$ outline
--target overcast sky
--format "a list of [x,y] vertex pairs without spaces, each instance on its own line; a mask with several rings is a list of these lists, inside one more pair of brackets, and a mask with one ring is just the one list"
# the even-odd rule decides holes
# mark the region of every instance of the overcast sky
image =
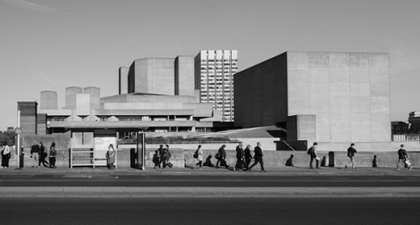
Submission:
[[0,0],[0,74],[1,78],[0,97],[0,131],[17,124],[17,101],[40,101],[40,91],[49,90],[58,92],[59,108],[64,107],[65,87],[72,86],[88,87],[95,86],[100,88],[102,97],[118,94],[118,67],[125,65],[130,65],[134,59],[149,57],[175,57],[179,55],[195,55],[201,50],[214,50],[219,49],[238,50],[239,70],[244,69],[289,50],[302,51],[386,52],[390,54],[391,70],[391,119],[407,121],[409,111],[420,110],[420,25],[420,1],[416,0],[224,0],[58,0]]

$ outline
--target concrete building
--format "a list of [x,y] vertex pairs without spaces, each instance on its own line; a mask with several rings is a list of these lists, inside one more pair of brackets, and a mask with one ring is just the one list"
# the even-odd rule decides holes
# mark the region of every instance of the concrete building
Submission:
[[389,55],[384,53],[315,52],[286,52],[240,72],[235,75],[235,126],[243,128],[261,126],[267,126],[275,124],[287,128],[288,140],[303,140],[333,143],[366,142],[387,142],[391,141],[389,66]]
[[410,124],[409,132],[412,134],[420,134],[420,112],[418,111],[414,111],[409,114],[409,120],[408,120]]
[[[213,112],[213,106],[209,103],[199,103],[195,97],[186,95],[181,96],[137,93],[133,93],[104,97],[100,98],[100,89],[96,87],[89,87],[85,88],[75,87],[66,88],[66,98],[71,99],[71,104],[66,103],[66,107],[62,109],[43,109],[37,110],[37,102],[19,102],[18,107],[21,112],[21,122],[22,130],[30,134],[47,134],[67,132],[69,130],[84,130],[111,129],[118,132],[127,132],[143,128],[151,132],[209,132],[214,130],[217,126],[221,127],[223,125],[216,125],[220,118],[217,114]],[[51,104],[51,98],[41,98],[41,105],[44,100]]]
[[195,89],[200,91],[200,102],[213,104],[215,110],[221,111],[222,115],[222,121],[227,122],[234,122],[234,97],[233,99],[234,87],[233,76],[238,70],[238,55],[236,50],[204,50],[199,52],[195,58]]
[[128,78],[129,68],[131,67],[126,66],[122,66],[119,68],[119,72],[118,81],[119,81],[118,86],[118,94],[127,94],[128,92]]
[[41,94],[41,102],[40,109],[50,109],[55,110],[53,109],[58,109],[57,100],[57,92],[51,91],[42,91]]

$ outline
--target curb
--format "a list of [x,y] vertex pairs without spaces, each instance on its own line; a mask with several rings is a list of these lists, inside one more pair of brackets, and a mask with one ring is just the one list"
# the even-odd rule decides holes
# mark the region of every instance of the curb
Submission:
[[367,191],[366,188],[219,188],[175,187],[137,188],[126,187],[114,188],[95,188],[73,187],[65,187],[61,188],[53,187],[41,187],[37,188],[23,187],[11,187],[9,188],[3,188],[0,192],[0,198],[99,198],[395,198],[420,197],[420,190],[416,187],[371,188]]

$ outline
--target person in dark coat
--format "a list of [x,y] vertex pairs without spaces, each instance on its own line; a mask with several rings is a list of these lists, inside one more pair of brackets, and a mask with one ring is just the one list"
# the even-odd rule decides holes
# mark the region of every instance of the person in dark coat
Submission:
[[245,155],[242,145],[242,143],[240,143],[236,148],[236,155],[237,161],[235,167],[232,169],[235,170],[235,168],[242,169],[244,164],[244,155]]
[[250,148],[252,147],[249,145],[248,144],[244,151],[245,163],[245,170],[248,170],[249,168],[249,166],[251,162],[252,157]]
[[52,143],[50,147],[49,158],[49,167],[52,168],[57,168],[55,164],[56,163],[56,159],[57,151],[55,147],[55,142],[52,142]]
[[261,143],[259,142],[257,142],[257,145],[254,150],[254,156],[255,162],[249,167],[248,171],[251,172],[251,170],[256,164],[260,163],[261,168],[261,172],[267,172],[264,169],[263,157],[263,153],[261,147]]
[[46,160],[46,156],[48,155],[42,142],[40,142],[39,151],[39,161],[38,166],[44,165],[44,167],[49,167],[49,165],[47,161]]
[[[354,148],[355,144],[353,143],[352,142],[350,146],[347,150],[347,156],[349,157],[349,161],[352,166],[353,171],[355,169],[355,165],[354,160],[355,153],[357,153],[356,149]],[[347,163],[345,166],[345,170],[347,167]]]
[[225,149],[226,145],[222,145],[219,149],[217,154],[218,154],[216,165],[216,168],[219,168],[219,162],[221,166],[225,166],[227,168],[229,167],[226,162],[225,160],[226,158],[226,151]]
[[319,162],[320,160],[318,156],[317,155],[316,149],[318,144],[316,143],[318,142],[314,142],[313,146],[312,146],[308,149],[307,154],[310,155],[310,163],[309,168],[313,169],[313,161],[316,160],[316,167],[317,169],[321,168],[319,166]]
[[409,157],[405,149],[404,148],[404,144],[401,144],[400,148],[401,147],[398,151],[398,159],[397,166],[396,166],[399,171],[399,164],[401,160],[404,164],[404,167],[408,169],[412,169],[413,168],[406,163],[406,162],[409,158]]

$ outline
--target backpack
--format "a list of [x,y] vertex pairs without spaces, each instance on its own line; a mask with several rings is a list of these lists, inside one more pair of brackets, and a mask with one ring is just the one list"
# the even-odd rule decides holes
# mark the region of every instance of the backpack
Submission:
[[194,158],[198,158],[198,150],[196,150],[193,155]]
[[307,151],[308,156],[309,155],[312,155],[312,150],[313,152],[312,147],[310,147]]

